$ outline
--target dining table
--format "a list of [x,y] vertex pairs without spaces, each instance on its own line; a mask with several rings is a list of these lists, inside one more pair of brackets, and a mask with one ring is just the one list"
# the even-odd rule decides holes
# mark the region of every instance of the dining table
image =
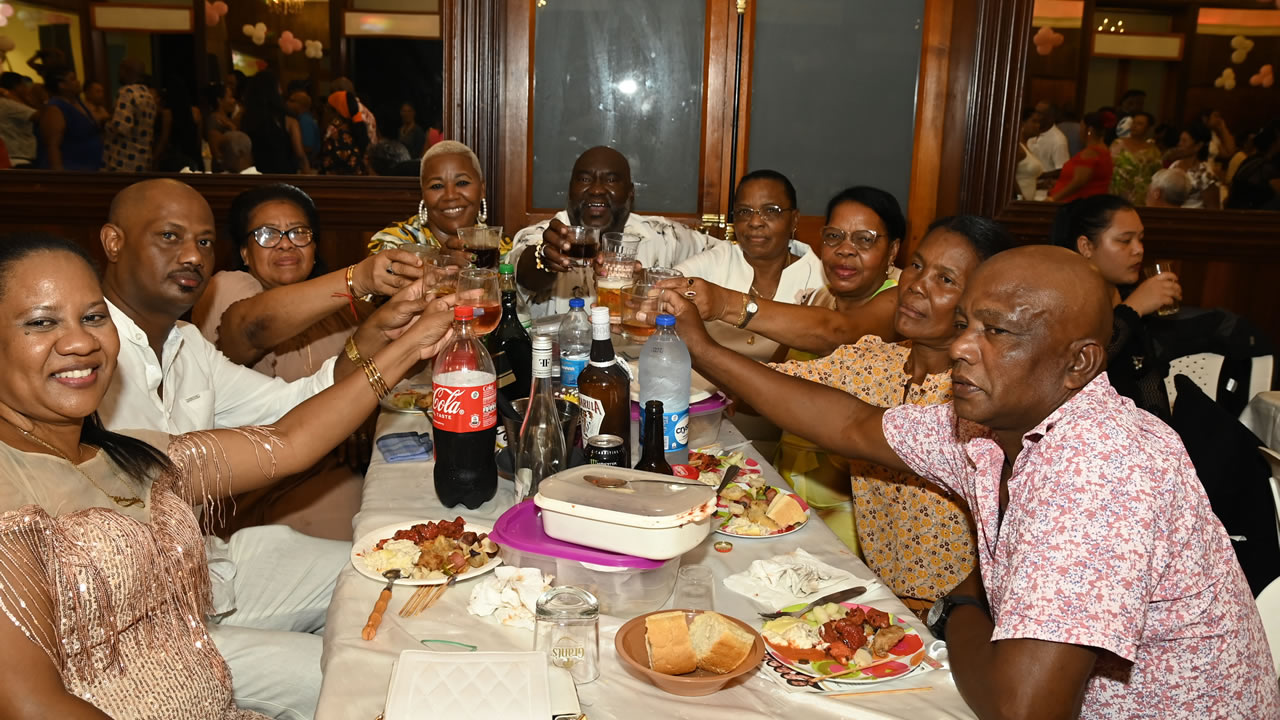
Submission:
[[[894,718],[974,718],[955,686],[943,646],[883,583],[875,582],[858,601],[903,617],[920,633],[937,669],[919,668],[901,677],[861,686],[846,685],[853,694],[840,697],[785,686],[766,674],[774,671],[763,665],[715,694],[702,697],[680,697],[664,692],[628,670],[614,649],[614,635],[628,618],[602,614],[599,623],[599,678],[575,688],[586,720],[676,718],[707,720]],[[486,575],[460,580],[426,611],[407,619],[397,614],[417,588],[397,585],[375,639],[363,640],[361,631],[385,584],[361,575],[349,564],[338,577],[323,636],[323,680],[316,720],[373,720],[383,711],[393,666],[402,650],[424,650],[424,640],[464,643],[485,651],[533,651],[534,631],[502,625],[493,618],[470,615],[467,608],[472,590]],[[512,481],[500,479],[495,497],[475,509],[443,506],[434,489],[431,461],[388,463],[375,445],[364,483],[360,510],[353,520],[355,539],[385,526],[463,517],[467,522],[490,527],[518,501]],[[724,586],[723,578],[747,570],[751,562],[803,549],[823,562],[867,579],[876,577],[815,515],[796,532],[775,537],[729,538],[715,532],[681,558],[682,563],[708,566],[716,577],[714,609],[760,628],[758,612],[768,609]],[[757,461],[768,483],[786,487],[776,470],[747,443],[728,419],[721,424],[717,442],[725,448],[741,444],[747,458]],[[430,421],[423,413],[381,412],[376,434],[429,431]],[[424,717],[450,717],[442,708],[424,708]],[[717,540],[733,541],[728,553],[712,549]]]

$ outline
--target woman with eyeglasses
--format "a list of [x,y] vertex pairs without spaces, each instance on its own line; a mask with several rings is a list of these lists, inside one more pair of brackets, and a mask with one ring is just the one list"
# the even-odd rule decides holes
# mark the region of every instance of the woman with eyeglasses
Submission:
[[[287,184],[269,184],[243,192],[232,201],[228,226],[243,265],[240,270],[215,273],[192,313],[194,324],[232,360],[262,373],[290,381],[312,374],[324,361],[343,352],[347,337],[372,308],[362,298],[371,295],[390,295],[423,275],[420,256],[406,251],[389,250],[338,271],[326,273],[316,256],[317,212],[313,200],[302,190]],[[342,513],[358,508],[358,475],[354,481],[324,487],[329,502],[340,503]],[[316,513],[309,511],[290,525],[308,534],[350,540],[350,523],[312,527],[306,524]],[[352,465],[367,462],[368,454],[352,447]],[[295,485],[284,482],[276,492],[291,491]],[[270,512],[269,503],[258,503],[263,513]],[[334,457],[321,462],[335,468]]]
[[[794,186],[782,173],[762,168],[745,175],[738,184],[732,211],[735,243],[719,245],[684,261],[675,267],[687,278],[702,280],[748,297],[801,305],[816,291],[824,287],[823,263],[819,255],[794,237],[799,214]],[[771,359],[778,350],[778,344],[758,334],[730,324],[718,323],[709,327],[711,333],[721,344],[749,357],[763,361]]]

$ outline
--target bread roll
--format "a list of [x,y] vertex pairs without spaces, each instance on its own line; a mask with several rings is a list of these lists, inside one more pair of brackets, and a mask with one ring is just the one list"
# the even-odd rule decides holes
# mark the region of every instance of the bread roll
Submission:
[[754,643],[754,636],[734,622],[715,612],[706,611],[695,617],[689,627],[690,636],[698,668],[718,674],[723,674],[734,670],[746,659]]
[[794,498],[789,494],[780,492],[770,504],[765,513],[766,517],[770,518],[782,528],[803,522],[806,517],[805,512]]
[[646,632],[646,646],[650,668],[657,672],[670,675],[679,675],[696,670],[697,664],[690,638],[690,631],[684,612],[672,611],[648,616],[645,620]]

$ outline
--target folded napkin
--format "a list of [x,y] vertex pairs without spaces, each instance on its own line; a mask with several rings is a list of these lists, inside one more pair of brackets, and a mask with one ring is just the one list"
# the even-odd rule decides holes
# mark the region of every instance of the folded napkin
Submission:
[[752,562],[747,571],[726,577],[723,582],[727,588],[754,600],[772,610],[778,610],[792,605],[807,603],[823,595],[861,585],[870,591],[880,584],[872,574],[864,578],[821,562],[804,550],[797,548],[794,552]]
[[533,630],[534,626],[534,614],[538,598],[548,589],[553,578],[542,574],[539,569],[499,566],[473,589],[467,609],[470,614],[481,616],[494,616],[501,624]]
[[385,434],[377,440],[377,446],[388,463],[420,461],[426,461],[432,459],[433,446],[430,434],[411,432]]

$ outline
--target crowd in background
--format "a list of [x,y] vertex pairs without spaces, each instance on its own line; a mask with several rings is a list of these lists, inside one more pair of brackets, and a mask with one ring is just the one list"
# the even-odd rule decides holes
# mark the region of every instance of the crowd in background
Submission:
[[417,176],[419,158],[428,146],[442,137],[438,129],[420,126],[414,104],[406,99],[399,108],[400,126],[379,134],[376,120],[347,77],[330,82],[327,94],[320,94],[311,79],[300,79],[284,85],[272,70],[249,76],[235,69],[220,82],[209,84],[194,98],[186,82],[173,76],[157,82],[141,62],[128,57],[118,66],[118,91],[109,99],[106,86],[95,81],[82,85],[74,69],[58,52],[40,51],[28,63],[35,77],[11,71],[0,74],[0,168],[34,168],[62,170],[136,172],[140,171]]
[[1081,117],[1069,109],[1062,111],[1046,100],[1023,110],[1016,176],[1019,197],[1029,200],[1048,200],[1064,202],[1105,193],[1119,195],[1137,206],[1280,210],[1280,117],[1237,137],[1219,111],[1206,108],[1185,126],[1161,121],[1144,109],[1145,92],[1134,88],[1125,93],[1117,107],[1102,107]]

